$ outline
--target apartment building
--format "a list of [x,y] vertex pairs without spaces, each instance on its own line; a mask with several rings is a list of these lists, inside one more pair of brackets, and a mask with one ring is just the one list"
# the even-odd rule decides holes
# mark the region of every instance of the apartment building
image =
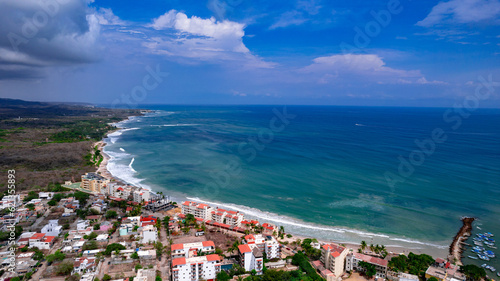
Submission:
[[224,209],[217,208],[212,211],[211,212],[210,219],[213,221],[233,226],[237,226],[239,227],[244,219],[244,214],[241,213],[237,211],[226,210]]
[[244,237],[244,243],[251,245],[253,244],[257,246],[261,252],[266,254],[266,258],[269,259],[277,258],[281,258],[280,244],[273,236],[267,235],[267,236],[260,234],[249,234]]
[[141,228],[140,234],[142,238],[141,242],[143,243],[147,243],[151,242],[153,243],[157,241],[158,237],[158,232],[156,227],[152,225],[147,225]]
[[183,201],[181,205],[182,214],[187,215],[187,214],[191,214],[195,217],[200,218],[204,220],[210,220],[211,218],[211,213],[214,209],[212,207],[206,204],[198,203],[190,201]]
[[261,275],[263,268],[263,255],[262,251],[258,248],[256,244],[243,244],[238,246],[238,249],[240,261],[240,265],[247,271],[251,271],[255,270],[257,273],[257,275]]
[[178,258],[182,257],[187,258],[198,255],[198,252],[205,254],[211,254],[215,252],[215,245],[213,241],[204,241],[202,242],[189,243],[181,244],[173,244],[171,247],[171,252],[172,258]]
[[324,266],[327,270],[331,271],[337,278],[341,276],[344,272],[345,266],[345,260],[348,253],[348,249],[344,247],[340,246],[336,244],[327,244],[323,245],[321,249],[322,253],[320,261]]
[[95,193],[104,193],[106,189],[106,184],[110,183],[109,179],[107,179],[96,173],[90,172],[83,175],[81,177],[81,188],[88,190]]
[[29,247],[36,247],[40,249],[44,249],[49,250],[54,244],[55,237],[53,236],[48,236],[44,233],[35,233],[34,235],[29,238]]
[[140,189],[133,192],[133,201],[140,203],[149,201],[151,197],[150,195],[150,191],[146,189]]
[[350,271],[354,270],[363,272],[365,268],[358,266],[361,261],[374,265],[376,270],[376,274],[375,277],[380,278],[386,278],[387,274],[387,269],[388,261],[383,259],[366,255],[359,253],[349,253],[346,257],[346,271]]
[[183,257],[173,258],[172,263],[172,280],[176,281],[209,280],[216,280],[217,273],[221,271],[221,259],[219,255],[215,254],[212,254],[204,256]]

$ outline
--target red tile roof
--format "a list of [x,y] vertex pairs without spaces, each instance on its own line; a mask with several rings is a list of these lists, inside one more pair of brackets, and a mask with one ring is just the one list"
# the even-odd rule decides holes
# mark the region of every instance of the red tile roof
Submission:
[[206,257],[208,262],[209,261],[220,261],[220,259],[219,255],[215,254],[210,254],[212,255],[207,255]]
[[171,250],[173,251],[176,250],[180,250],[184,249],[184,245],[182,244],[174,244],[171,246]]
[[238,248],[241,253],[244,253],[251,252],[251,251],[250,247],[246,244],[242,244],[244,245],[239,245]]
[[30,239],[36,240],[41,239],[45,236],[45,233],[35,233]]
[[203,247],[209,247],[211,246],[215,248],[215,245],[213,241],[203,241],[202,243]]
[[354,253],[354,257],[357,259],[373,264],[378,265],[383,267],[387,267],[388,263],[388,261],[380,258],[374,257],[371,256],[358,253]]
[[185,265],[186,263],[186,259],[183,257],[179,258],[176,258],[172,260],[172,267],[174,267],[180,265]]
[[43,238],[43,242],[51,243],[55,238],[55,236],[46,236]]

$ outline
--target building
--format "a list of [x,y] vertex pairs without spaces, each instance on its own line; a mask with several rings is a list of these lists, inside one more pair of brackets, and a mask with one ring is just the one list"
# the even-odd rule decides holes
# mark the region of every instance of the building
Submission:
[[138,202],[138,203],[145,202],[150,200],[150,191],[146,189],[140,189],[133,192],[133,201]]
[[211,211],[211,215],[210,219],[213,221],[217,222],[234,226],[240,226],[242,221],[244,220],[244,214],[240,213],[241,212],[227,210],[218,208],[214,209],[216,210]]
[[258,275],[262,274],[263,266],[263,254],[255,244],[243,244],[238,246],[238,249],[240,261],[240,265],[247,271],[251,271],[255,270]]
[[111,183],[107,184],[107,191],[108,195],[114,197],[126,200],[128,200],[129,197],[132,193],[132,188],[129,186],[117,185],[119,184],[114,183]]
[[90,225],[88,220],[81,220],[77,221],[77,230],[85,230]]
[[54,192],[39,192],[38,195],[40,199],[44,199],[51,200],[54,195]]
[[147,225],[141,228],[143,229],[140,232],[140,234],[142,238],[141,242],[143,243],[156,242],[158,238],[158,232],[155,226],[151,225]]
[[436,259],[434,264],[429,267],[425,273],[425,278],[428,279],[431,277],[435,277],[440,281],[447,281],[466,280],[466,276],[458,270],[460,267],[449,262],[443,259],[439,258]]
[[320,261],[326,269],[332,272],[337,278],[342,276],[344,272],[345,266],[345,260],[348,253],[347,248],[334,244],[327,244],[322,246],[321,250],[322,254],[320,260]]
[[221,259],[219,255],[215,254],[212,254],[204,256],[183,257],[173,258],[172,263],[172,280],[175,281],[208,280],[215,280],[216,276],[221,270]]
[[75,259],[74,263],[73,274],[80,274],[88,272],[92,272],[96,270],[97,266],[96,258],[94,257],[80,257]]
[[109,179],[107,179],[96,173],[90,172],[84,175],[80,176],[82,181],[80,187],[94,193],[104,193],[106,189],[106,184],[110,183]]
[[274,237],[269,235],[265,236],[261,234],[252,235],[254,234],[249,234],[244,237],[244,244],[254,244],[258,247],[261,252],[266,254],[266,258],[269,259],[277,258],[281,258],[280,245],[278,241]]
[[175,244],[171,245],[171,252],[172,258],[177,258],[182,257],[187,258],[198,255],[198,252],[205,254],[211,254],[215,252],[215,245],[213,241],[204,241],[202,242],[189,243],[181,244]]
[[383,259],[366,255],[359,253],[351,253],[346,256],[346,271],[350,271],[355,270],[359,272],[363,272],[364,268],[360,267],[359,264],[362,261],[374,265],[376,270],[376,274],[375,277],[380,278],[387,278],[387,269],[388,261]]
[[195,217],[200,218],[204,220],[208,220],[211,219],[211,213],[213,209],[213,208],[206,204],[198,203],[190,201],[183,201],[181,205],[182,214],[187,215],[187,214],[191,214]]
[[21,206],[22,202],[20,195],[5,195],[0,202],[0,209],[12,208],[16,208],[20,206]]
[[49,250],[52,246],[53,248],[55,237],[53,236],[48,236],[44,233],[35,233],[34,235],[29,238],[29,246],[32,247],[36,247],[40,249],[44,249]]
[[49,220],[49,223],[42,228],[41,231],[43,233],[50,236],[59,236],[60,232],[61,233],[62,228],[63,227],[58,224],[58,220]]

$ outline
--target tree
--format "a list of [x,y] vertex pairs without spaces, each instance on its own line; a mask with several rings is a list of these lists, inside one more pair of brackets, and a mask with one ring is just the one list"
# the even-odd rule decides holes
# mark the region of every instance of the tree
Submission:
[[46,203],[50,206],[54,206],[58,204],[57,203],[55,200],[51,200]]
[[142,264],[138,264],[135,266],[135,270],[137,273],[138,270],[144,268],[140,265]]
[[221,281],[227,281],[231,280],[231,277],[225,272],[227,271],[223,271],[219,272],[216,276],[216,280]]
[[110,210],[106,212],[106,216],[105,214],[106,219],[112,219],[117,217],[118,216],[117,212],[113,210]]
[[435,277],[431,276],[428,280],[427,278],[427,281],[440,281]]
[[376,275],[376,269],[374,265],[363,261],[360,261],[359,264],[359,266],[363,268],[366,276],[370,278]]
[[134,252],[131,256],[132,259],[139,259],[139,256],[137,252]]
[[99,248],[97,242],[94,240],[89,241],[85,242],[85,243],[82,248],[83,251],[90,250],[94,250]]
[[59,275],[68,275],[72,272],[73,268],[73,264],[70,262],[63,262],[59,264],[56,269],[56,274]]
[[367,245],[366,241],[361,241],[361,250],[364,251],[366,249]]
[[30,204],[26,204],[25,207],[29,209],[28,210],[32,211],[35,210],[35,205],[31,203]]
[[114,243],[107,245],[106,250],[103,252],[105,256],[110,256],[113,251],[120,250],[124,250],[127,248],[122,245],[122,244],[117,243]]
[[111,276],[107,274],[104,274],[103,279],[102,277],[102,281],[107,281],[111,280]]
[[460,268],[460,271],[464,273],[467,278],[467,280],[472,281],[477,281],[482,279],[486,277],[486,273],[484,269],[480,267],[473,265],[465,265]]
[[[80,279],[80,275],[78,274],[74,274],[70,276],[65,279],[65,281],[79,281]],[[95,281],[95,279],[93,280]]]
[[57,250],[54,254],[48,255],[46,258],[47,262],[51,263],[55,261],[61,261],[65,259],[66,255],[59,250]]

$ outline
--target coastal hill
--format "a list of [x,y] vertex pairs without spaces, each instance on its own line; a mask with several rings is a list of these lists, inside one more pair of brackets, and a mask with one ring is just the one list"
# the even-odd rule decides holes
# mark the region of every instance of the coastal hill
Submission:
[[130,116],[140,115],[140,110],[100,108],[89,104],[80,104],[33,102],[12,99],[0,99],[0,171],[0,192],[7,190],[7,170],[16,169],[16,191],[45,189],[50,184],[62,183],[67,180],[78,180],[83,173],[94,171],[100,159],[95,156],[94,143],[101,140],[108,132],[116,128],[109,124],[120,121]]

